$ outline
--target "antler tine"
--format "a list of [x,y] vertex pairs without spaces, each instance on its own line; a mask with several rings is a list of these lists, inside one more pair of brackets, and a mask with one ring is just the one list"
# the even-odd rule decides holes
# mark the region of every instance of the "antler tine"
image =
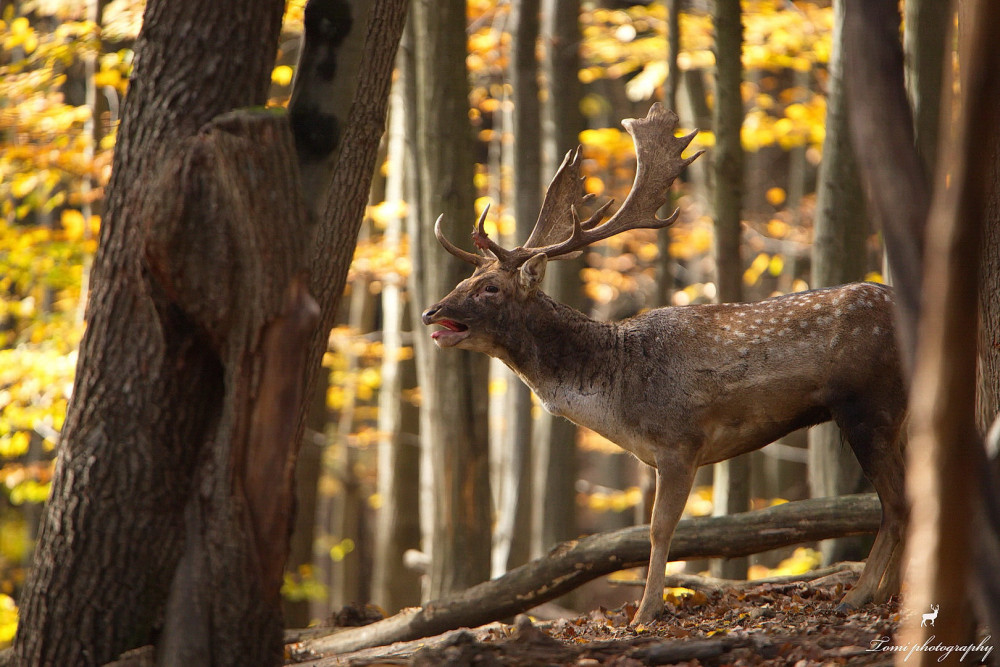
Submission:
[[547,189],[539,215],[533,230],[523,247],[529,250],[550,245],[563,240],[572,229],[573,221],[570,216],[570,209],[587,201],[593,197],[584,192],[583,179],[580,173],[582,158],[581,146],[568,151]]
[[666,202],[668,188],[684,168],[704,152],[700,151],[688,158],[681,158],[681,154],[696,135],[697,131],[682,137],[675,137],[673,133],[678,121],[676,114],[655,103],[650,109],[646,117],[641,119],[626,119],[622,123],[633,139],[636,148],[637,168],[633,187],[620,208],[606,222],[601,222],[611,202],[607,202],[583,223],[573,209],[574,227],[572,235],[564,241],[531,251],[535,253],[544,252],[550,259],[576,251],[592,243],[611,237],[627,230],[640,228],[659,229],[669,226],[676,220],[679,210],[664,220],[655,214]]
[[441,229],[441,223],[444,217],[442,213],[437,219],[434,226],[434,232],[435,236],[441,245],[451,254],[459,259],[477,266],[480,266],[489,261],[487,257],[463,250],[450,242],[444,235]]
[[473,242],[477,248],[489,251],[495,257],[503,262],[507,260],[510,256],[512,251],[505,249],[488,237],[488,235],[485,230],[485,222],[490,206],[491,205],[487,204],[481,214],[474,228],[472,235]]

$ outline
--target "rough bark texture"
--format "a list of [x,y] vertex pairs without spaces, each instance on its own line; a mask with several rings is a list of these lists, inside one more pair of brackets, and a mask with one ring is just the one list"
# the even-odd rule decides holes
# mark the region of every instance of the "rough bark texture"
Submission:
[[[281,660],[279,591],[290,526],[292,469],[304,412],[303,375],[318,368],[330,324],[353,247],[383,120],[394,48],[401,30],[404,2],[381,2],[369,42],[368,77],[350,123],[332,198],[345,205],[318,225],[325,248],[307,286],[307,214],[301,198],[290,132],[282,115],[226,112],[265,102],[284,3],[152,3],[147,7],[115,157],[79,368],[45,525],[25,598],[16,650],[19,664],[103,664],[132,647],[151,643],[165,621],[157,652],[164,663],[267,664]],[[311,292],[324,295],[323,331],[313,334]]]
[[[62,434],[61,452],[30,578],[24,594],[16,653],[23,664],[75,664],[108,662],[127,649],[150,642],[181,550],[185,507],[200,446],[222,407],[223,375],[219,361],[183,314],[170,306],[165,296],[154,292],[142,268],[142,203],[149,193],[150,179],[173,150],[219,113],[264,102],[282,13],[281,2],[220,3],[153,2],[147,6],[144,28],[136,44],[136,61],[116,148],[115,162],[92,280],[87,330],[82,343],[74,393]],[[199,43],[220,45],[213,51],[193,51]]]
[[[422,395],[421,437],[429,465],[433,501],[430,533],[425,533],[425,547],[431,550],[430,595],[435,598],[488,579],[492,522],[488,472],[487,409],[487,357],[475,353],[437,350],[426,335],[417,336],[418,373]],[[421,229],[411,230],[416,311],[420,311],[466,277],[467,266],[443,252],[429,228],[439,213],[445,217],[442,226],[455,239],[466,235],[473,219],[472,131],[468,121],[468,83],[464,57],[466,46],[465,3],[457,0],[438,2],[419,0],[413,4],[417,69],[417,148],[421,170]]]
[[[742,302],[741,217],[743,185],[743,152],[740,132],[744,115],[741,90],[742,76],[742,29],[740,4],[738,0],[720,0],[715,4],[716,58],[717,67],[714,115],[716,146],[713,163],[715,175],[715,215],[717,275],[719,302]],[[749,507],[749,456],[740,456],[714,465],[714,485],[715,513],[728,514],[744,511]],[[713,563],[712,570],[715,576],[738,578],[745,574],[747,564],[744,559],[730,562]]]
[[900,19],[898,3],[893,0],[845,0],[843,49],[845,78],[848,96],[849,123],[854,147],[871,211],[881,223],[891,270],[897,287],[897,306],[900,325],[897,329],[905,373],[909,376],[913,367],[916,325],[919,317],[924,228],[930,200],[928,181],[914,142],[913,121],[904,86],[903,54],[899,36]]
[[[826,134],[823,147],[823,160],[820,166],[812,255],[812,287],[821,287],[837,285],[864,279],[866,271],[865,248],[868,226],[862,190],[850,141],[845,93],[843,83],[842,46],[844,3],[838,0],[834,4],[834,23],[827,92]],[[843,436],[838,426],[833,422],[814,426],[809,432],[809,478],[811,495],[815,497],[832,496],[861,492],[870,488],[855,457],[844,444]],[[856,539],[845,539],[822,544],[824,563],[863,558],[868,549]]]
[[[997,137],[996,110],[1000,105],[1000,86],[995,76],[1000,60],[992,41],[1000,29],[1000,7],[989,1],[972,1],[960,44],[961,78],[959,104],[942,140],[941,159],[933,207],[929,216],[926,271],[916,367],[912,391],[912,432],[908,454],[908,491],[912,507],[908,541],[909,564],[906,572],[909,594],[903,599],[910,613],[900,641],[920,645],[933,633],[934,641],[947,645],[961,644],[969,637],[968,588],[955,583],[968,581],[974,516],[986,493],[981,483],[988,469],[975,421],[977,290],[984,215],[989,200]],[[921,614],[928,611],[931,604],[939,605],[940,613],[933,627],[920,627]],[[918,656],[917,664],[934,664],[939,657],[927,652]]]
[[190,324],[210,345],[222,366],[224,395],[218,421],[198,439],[211,444],[201,452],[193,486],[198,490],[186,508],[185,550],[173,579],[158,656],[168,664],[201,659],[213,664],[269,663],[281,658],[279,596],[290,531],[294,465],[297,452],[296,419],[302,400],[306,344],[316,324],[319,308],[305,290],[303,263],[311,225],[300,193],[292,138],[286,118],[264,113],[220,116],[168,161],[147,199],[143,216],[147,229],[143,247],[155,290],[163,290],[169,303],[163,310],[180,310]]
[[985,434],[1000,414],[1000,137],[990,136],[990,154],[996,157],[987,167],[988,193],[984,211],[979,283],[978,361],[977,422],[980,432]]
[[[636,526],[616,531],[594,535],[558,545],[545,557],[515,569],[500,578],[480,584],[452,597],[437,600],[368,626],[301,643],[292,647],[292,654],[315,657],[434,635],[460,626],[471,627],[515,615],[567,592],[586,582],[605,574],[647,563],[650,553],[648,526]],[[878,501],[873,494],[829,499],[816,499],[791,503],[739,515],[684,520],[680,523],[671,543],[670,556],[672,560],[722,556],[731,557],[755,553],[780,546],[849,534],[872,532],[878,529],[880,510]]]
[[[542,30],[545,47],[545,65],[548,94],[543,117],[545,132],[545,174],[554,174],[566,152],[579,145],[579,134],[586,126],[580,110],[581,86],[578,78],[580,41],[579,0],[543,0]],[[556,544],[577,536],[576,499],[575,485],[577,474],[576,445],[577,426],[565,419],[543,411],[536,420],[533,438],[534,472],[532,557],[538,557]],[[554,262],[546,270],[545,291],[555,299],[579,310],[587,309],[579,275],[583,259]]]

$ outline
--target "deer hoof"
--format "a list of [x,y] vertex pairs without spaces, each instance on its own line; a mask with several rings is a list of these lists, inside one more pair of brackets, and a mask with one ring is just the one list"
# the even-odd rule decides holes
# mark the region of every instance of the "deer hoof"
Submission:
[[662,607],[659,609],[653,609],[641,606],[629,624],[629,628],[635,628],[638,626],[643,625],[647,626],[656,621],[663,611]]

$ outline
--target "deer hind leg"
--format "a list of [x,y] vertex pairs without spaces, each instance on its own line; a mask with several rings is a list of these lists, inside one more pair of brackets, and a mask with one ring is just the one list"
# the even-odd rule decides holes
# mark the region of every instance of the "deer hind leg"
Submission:
[[882,518],[879,530],[864,568],[856,584],[845,596],[841,603],[841,608],[857,608],[871,601],[880,602],[899,592],[901,581],[903,541],[908,511],[905,495],[905,475],[901,436],[901,419],[891,419],[885,415],[864,415],[868,419],[859,419],[856,412],[849,415],[835,415],[865,474],[874,486],[882,505]]
[[696,467],[694,463],[670,451],[661,451],[656,454],[656,488],[650,527],[651,553],[646,583],[638,611],[631,622],[632,626],[652,623],[664,611],[663,594],[665,578],[665,567],[668,559],[669,547],[674,531],[684,509],[694,478]]

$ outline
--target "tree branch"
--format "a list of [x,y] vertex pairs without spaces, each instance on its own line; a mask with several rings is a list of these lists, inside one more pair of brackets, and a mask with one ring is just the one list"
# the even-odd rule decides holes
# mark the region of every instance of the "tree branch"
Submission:
[[[472,627],[518,614],[564,594],[591,580],[615,571],[646,564],[650,553],[648,526],[637,526],[593,535],[558,545],[546,556],[511,571],[499,578],[479,584],[454,596],[432,601],[373,624],[298,643],[290,647],[292,656],[305,659],[431,636],[462,626]],[[876,532],[881,521],[881,508],[874,493],[850,496],[804,500],[736,515],[698,518],[681,521],[671,543],[670,558],[675,560],[748,555],[787,545],[855,534]]]

